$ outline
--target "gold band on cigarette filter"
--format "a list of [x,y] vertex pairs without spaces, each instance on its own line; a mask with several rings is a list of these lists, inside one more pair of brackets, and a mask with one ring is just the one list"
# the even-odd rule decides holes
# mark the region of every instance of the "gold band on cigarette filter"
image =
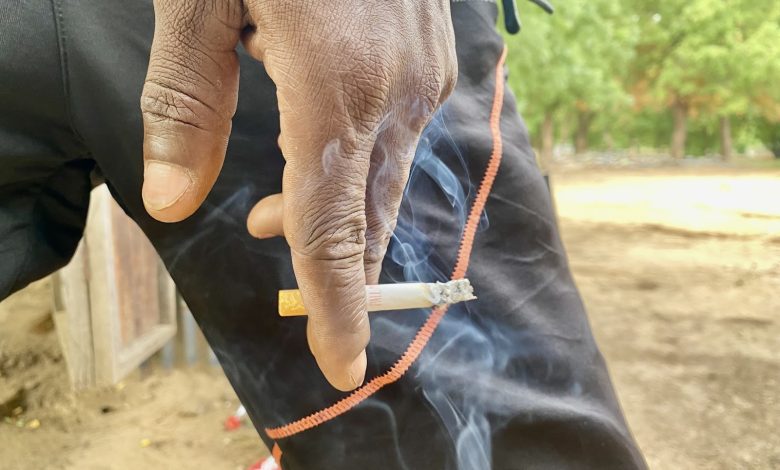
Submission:
[[303,303],[301,294],[298,289],[292,289],[290,290],[280,290],[278,294],[278,312],[280,316],[299,316],[306,315],[306,311]]

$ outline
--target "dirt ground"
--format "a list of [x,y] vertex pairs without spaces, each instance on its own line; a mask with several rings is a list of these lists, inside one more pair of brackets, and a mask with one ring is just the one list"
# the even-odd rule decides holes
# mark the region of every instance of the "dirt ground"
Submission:
[[7,410],[0,405],[0,416],[11,414],[0,422],[0,470],[66,469],[71,470],[163,470],[193,467],[208,469],[245,469],[267,453],[253,428],[245,426],[233,432],[226,432],[222,424],[238,407],[239,403],[227,381],[217,367],[176,370],[147,369],[136,372],[115,387],[92,391],[75,396],[69,390],[67,375],[50,315],[50,287],[47,279],[29,287],[0,304],[0,403],[22,390],[22,397]]
[[652,469],[780,469],[780,298],[780,172],[727,169],[677,168],[649,170],[592,171],[559,174],[554,180],[563,236],[569,251],[571,265],[587,305],[593,328],[608,362],[624,411]]
[[[573,268],[631,428],[653,469],[780,469],[780,296],[780,171],[713,167],[675,168],[646,169],[583,169],[560,171],[552,179],[561,228]],[[253,429],[226,432],[221,425],[238,403],[218,369],[139,371],[118,386],[77,396],[68,391],[65,368],[50,318],[49,285],[43,280],[0,304],[0,415],[12,415],[0,423],[0,469],[170,469],[191,465],[211,469],[242,469],[266,454]]]

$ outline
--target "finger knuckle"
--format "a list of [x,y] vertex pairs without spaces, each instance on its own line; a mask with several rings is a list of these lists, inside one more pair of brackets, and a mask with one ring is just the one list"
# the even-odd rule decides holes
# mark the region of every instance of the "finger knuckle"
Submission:
[[[384,258],[387,249],[387,245],[392,232],[392,228],[388,227],[388,225],[383,223],[381,226],[372,231],[373,235],[368,238],[366,248],[364,254],[364,264],[378,264],[382,262]],[[395,225],[394,223],[390,225]]]
[[419,77],[420,83],[421,94],[429,103],[434,108],[441,104],[452,92],[455,86],[457,77],[457,61],[449,58],[446,54],[436,60],[430,60]]
[[435,41],[428,40],[418,54],[422,65],[417,68],[417,75],[422,95],[431,102],[434,107],[439,105],[450,95],[454,88],[457,79],[458,69],[457,57],[451,24],[439,21],[432,28],[433,32],[426,37],[439,39]]
[[388,102],[395,77],[394,69],[391,63],[393,55],[390,45],[386,41],[374,40],[351,53],[349,61],[344,63],[344,67],[339,74],[339,78],[343,86],[343,94],[348,104],[347,111],[354,117],[356,122],[363,123],[370,125],[376,124],[384,113]]
[[383,112],[388,101],[393,82],[397,79],[396,71],[401,53],[398,41],[390,35],[377,30],[366,30],[357,17],[343,24],[331,26],[316,37],[309,35],[306,48],[312,51],[311,57],[317,58],[305,66],[314,68],[314,74],[321,74],[328,85],[326,90],[332,92],[332,96],[337,106],[343,106],[343,112],[349,114],[358,125],[367,124],[377,120]]
[[454,51],[451,53],[453,54],[452,58],[445,63],[445,74],[444,72],[442,91],[440,101],[442,102],[451,95],[457,85],[458,69],[458,64],[457,59],[454,58]]
[[157,78],[148,78],[145,83],[141,99],[141,110],[145,120],[149,123],[164,122],[177,122],[205,130],[212,130],[223,127],[230,119],[229,115],[208,104],[198,97],[191,87],[187,87],[184,82],[166,78]]
[[347,269],[359,262],[364,250],[365,244],[366,221],[364,211],[363,199],[350,203],[345,203],[338,201],[334,201],[335,197],[326,195],[322,198],[329,209],[323,210],[319,207],[313,207],[303,212],[301,219],[302,230],[296,231],[290,238],[290,245],[297,253],[311,260],[330,262],[334,270]]

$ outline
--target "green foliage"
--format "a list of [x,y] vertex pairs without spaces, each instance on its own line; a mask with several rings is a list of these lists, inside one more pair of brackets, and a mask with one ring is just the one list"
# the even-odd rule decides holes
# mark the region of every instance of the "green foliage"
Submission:
[[550,16],[529,4],[522,10],[523,30],[518,36],[505,35],[510,52],[507,62],[510,75],[510,84],[531,124],[538,124],[546,112],[576,109],[583,111],[616,110],[630,106],[630,97],[623,82],[624,72],[632,59],[638,31],[624,13],[620,3],[613,0],[560,1],[555,14]]
[[762,108],[761,103],[776,92],[775,79],[780,63],[780,31],[777,24],[780,19],[780,5],[774,0],[668,0],[656,3],[637,1],[641,38],[636,50],[640,52],[634,65],[635,77],[647,84],[651,97],[650,103],[666,105],[676,98],[689,104],[693,113],[744,115],[754,109]]
[[604,135],[616,146],[664,147],[668,145],[671,127],[669,107],[675,102],[684,103],[689,113],[689,151],[699,154],[714,151],[718,146],[719,116],[730,116],[737,146],[750,146],[757,140],[769,141],[780,120],[780,5],[777,0],[667,0],[663,2],[649,2],[645,0],[557,0],[555,14],[550,17],[531,5],[521,5],[524,28],[518,36],[505,36],[509,49],[508,65],[510,82],[531,129],[535,134],[545,114],[553,115],[561,128],[571,128],[577,113],[587,112],[595,117],[589,133],[593,144],[606,145]]

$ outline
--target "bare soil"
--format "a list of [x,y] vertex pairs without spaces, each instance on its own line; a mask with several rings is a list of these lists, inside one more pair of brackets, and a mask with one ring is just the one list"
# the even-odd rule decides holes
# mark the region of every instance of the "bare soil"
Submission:
[[560,174],[554,180],[563,236],[569,251],[571,264],[587,306],[593,328],[609,365],[625,414],[652,469],[780,469],[780,313],[780,171],[762,172],[719,168],[705,169],[671,169],[635,171],[583,171]]
[[[246,425],[230,433],[224,429],[224,422],[240,404],[218,367],[163,370],[151,366],[135,373],[116,386],[75,395],[69,389],[67,374],[50,316],[50,287],[47,279],[30,286],[0,304],[0,470],[53,469],[78,470],[162,470],[188,468],[243,470],[268,453],[253,428]],[[3,413],[2,400],[20,394],[9,413]]]
[[[553,179],[560,223],[572,266],[629,423],[652,469],[780,469],[780,295],[780,171],[714,168],[581,169],[559,172]],[[0,469],[171,469],[192,465],[210,469],[243,469],[268,453],[251,427],[228,433],[221,425],[239,403],[218,369],[141,370],[118,386],[74,396],[68,389],[66,372],[50,317],[50,295],[47,280],[33,285],[0,304],[0,415],[11,415],[0,423]]]

